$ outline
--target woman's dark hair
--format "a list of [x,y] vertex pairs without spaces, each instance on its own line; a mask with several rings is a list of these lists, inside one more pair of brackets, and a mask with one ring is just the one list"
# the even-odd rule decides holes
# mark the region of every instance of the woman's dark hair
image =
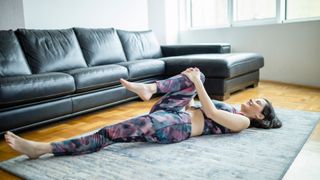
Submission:
[[264,119],[260,120],[255,119],[251,119],[250,126],[251,127],[261,128],[268,129],[275,128],[279,128],[282,126],[282,122],[280,121],[276,115],[273,107],[271,103],[266,99],[264,99],[267,103],[263,109],[261,113],[264,115]]

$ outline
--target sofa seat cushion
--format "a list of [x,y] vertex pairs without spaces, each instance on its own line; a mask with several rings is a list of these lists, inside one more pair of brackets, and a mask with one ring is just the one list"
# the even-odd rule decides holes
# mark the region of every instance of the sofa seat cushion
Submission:
[[75,85],[72,76],[62,73],[47,73],[45,74],[38,74],[22,76],[15,76],[3,78],[0,78],[0,107],[4,107],[16,105],[36,101],[53,98],[54,97],[62,96],[66,95],[71,94],[75,91]]
[[105,65],[103,66],[98,66],[71,70],[64,72],[73,76],[76,86],[76,92],[81,92],[110,86],[118,84],[120,84],[119,79],[122,78],[127,79],[128,77],[128,73],[126,68],[122,66],[118,65]]
[[262,67],[263,67],[264,63],[264,58],[260,54],[254,53],[228,53],[226,54],[206,54],[190,55],[170,57],[166,58],[162,58],[166,64],[166,75],[174,75],[178,72],[182,71],[189,67],[198,67],[207,77],[216,78],[231,78],[257,70]]
[[160,60],[150,59],[148,60],[131,61],[127,62],[119,63],[117,64],[124,66],[128,69],[129,76],[129,80],[136,80],[148,77],[157,76],[155,75],[160,75],[164,74],[165,70],[165,63],[162,61]]

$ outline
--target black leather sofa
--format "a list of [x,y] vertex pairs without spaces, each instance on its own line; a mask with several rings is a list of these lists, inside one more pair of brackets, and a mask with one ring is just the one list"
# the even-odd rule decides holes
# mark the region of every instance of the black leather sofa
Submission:
[[230,53],[231,47],[227,44],[212,44],[160,46],[157,41],[152,31],[132,32],[112,29],[96,29],[74,28],[73,29],[51,30],[37,30],[19,29],[15,31],[0,31],[0,135],[9,130],[14,131],[74,116],[131,100],[138,97],[120,86],[119,77],[134,81],[149,83],[177,74],[186,68],[192,66],[198,66],[206,76],[205,87],[211,96],[220,99],[226,99],[230,93],[249,86],[256,86],[259,80],[259,70],[263,65],[263,57],[255,53]]

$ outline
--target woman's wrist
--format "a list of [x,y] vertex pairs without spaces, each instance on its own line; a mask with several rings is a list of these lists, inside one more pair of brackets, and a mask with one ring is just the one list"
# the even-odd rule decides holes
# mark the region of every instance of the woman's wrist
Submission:
[[202,84],[201,78],[199,77],[200,78],[195,78],[193,81],[193,83],[198,83]]

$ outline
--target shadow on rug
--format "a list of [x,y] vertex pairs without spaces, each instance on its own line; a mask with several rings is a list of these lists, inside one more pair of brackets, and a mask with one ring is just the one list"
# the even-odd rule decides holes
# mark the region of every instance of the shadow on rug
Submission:
[[25,179],[140,179],[213,179],[281,179],[301,149],[320,118],[320,113],[312,112],[277,109],[276,112],[283,123],[283,127],[279,129],[264,130],[251,128],[237,134],[219,135],[211,135],[191,138],[180,143],[164,145],[158,144],[136,143],[125,143],[112,145],[96,153],[85,155],[69,157],[53,157],[49,155],[43,157],[37,160],[29,160],[26,156],[22,156],[0,163],[1,168]]

